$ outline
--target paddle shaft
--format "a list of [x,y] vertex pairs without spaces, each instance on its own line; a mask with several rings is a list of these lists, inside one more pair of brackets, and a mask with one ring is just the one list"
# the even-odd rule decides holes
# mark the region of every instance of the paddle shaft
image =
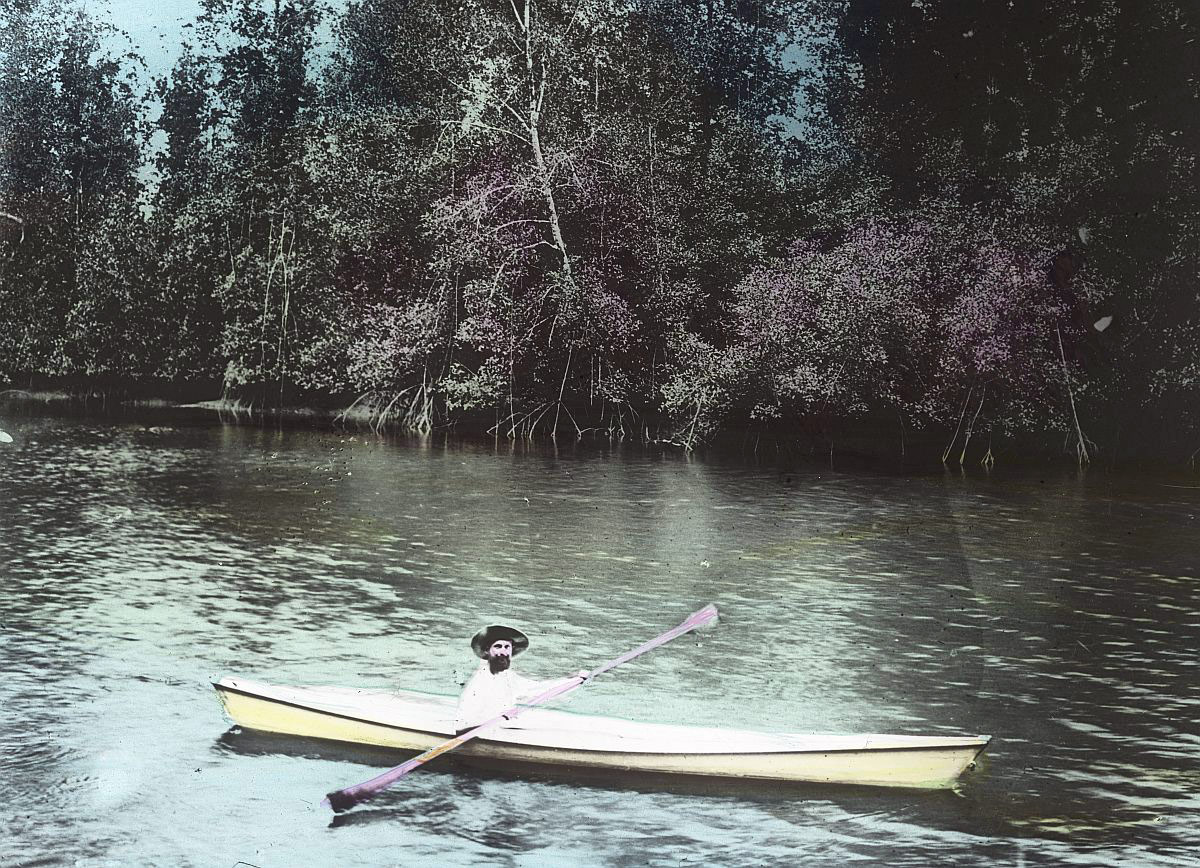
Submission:
[[552,687],[523,704],[511,708],[460,735],[441,744],[363,783],[329,793],[322,803],[340,812],[370,798],[412,771],[436,757],[453,750],[494,726],[517,717],[529,708],[566,694],[578,688],[587,681],[714,620],[718,614],[716,607],[711,604],[694,613],[674,628],[630,651],[592,670],[585,676],[576,676]]

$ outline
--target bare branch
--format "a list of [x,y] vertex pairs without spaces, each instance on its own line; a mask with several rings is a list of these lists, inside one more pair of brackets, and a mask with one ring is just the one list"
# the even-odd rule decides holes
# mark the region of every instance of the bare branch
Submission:
[[528,138],[511,130],[477,121],[462,119],[464,120],[441,120],[442,126],[457,126],[465,124],[469,126],[515,137],[524,144],[528,145],[530,142]]
[[512,251],[513,254],[542,246],[546,246],[559,253],[559,248],[550,242],[543,240],[530,244],[515,248]]
[[[435,65],[431,64],[430,67],[436,73],[448,84],[466,96],[474,97],[478,94],[454,80]],[[523,129],[528,130],[528,124],[526,119],[512,108],[504,97],[495,96],[496,103],[501,107],[509,111],[519,123]]]
[[[533,219],[519,219],[506,222],[490,229],[485,234],[493,234],[502,230],[510,226],[524,224],[536,224],[549,225],[549,220]],[[549,243],[544,241],[538,243]]]
[[562,37],[561,43],[565,45],[568,37],[578,17],[579,10],[582,4],[583,0],[577,0],[570,19]]
[[528,131],[530,127],[529,121],[518,112],[502,97],[497,97],[498,104],[511,113],[516,120],[521,124],[522,128]]
[[499,184],[487,188],[474,195],[464,199],[458,207],[447,209],[445,213],[450,219],[457,219],[473,205],[477,205],[481,207],[486,207],[485,200],[493,194],[503,191],[510,191],[501,198],[498,204],[505,202],[513,195],[513,191],[518,191],[524,189],[523,185],[515,184]]
[[16,215],[8,212],[0,212],[0,217],[16,223],[20,228],[20,237],[16,242],[18,245],[24,242],[25,236],[25,220]]
[[536,104],[537,113],[540,117],[546,86],[547,72],[544,56],[541,61],[541,75],[538,87],[538,92]]

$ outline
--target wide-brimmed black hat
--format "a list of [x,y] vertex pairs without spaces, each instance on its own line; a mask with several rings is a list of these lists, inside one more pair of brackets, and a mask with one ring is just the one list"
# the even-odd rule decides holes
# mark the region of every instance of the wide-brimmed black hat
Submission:
[[471,647],[479,658],[486,658],[487,649],[497,640],[508,640],[512,642],[514,657],[528,647],[529,639],[525,634],[514,628],[503,625],[491,625],[478,631],[471,640]]

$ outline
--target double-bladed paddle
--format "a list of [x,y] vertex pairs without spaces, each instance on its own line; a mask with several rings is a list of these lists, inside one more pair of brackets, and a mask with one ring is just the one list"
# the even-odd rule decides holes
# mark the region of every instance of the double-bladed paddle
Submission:
[[525,703],[511,708],[474,728],[427,751],[366,782],[329,793],[321,804],[330,806],[336,812],[344,811],[370,798],[425,763],[464,744],[490,728],[506,720],[514,719],[529,708],[563,695],[578,688],[587,681],[695,629],[715,621],[719,615],[716,607],[711,604],[692,614],[677,626],[640,646],[601,665],[584,676],[576,676],[547,690]]

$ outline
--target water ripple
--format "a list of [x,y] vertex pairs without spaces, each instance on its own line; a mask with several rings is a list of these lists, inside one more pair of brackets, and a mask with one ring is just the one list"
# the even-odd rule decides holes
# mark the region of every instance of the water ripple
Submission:
[[[1196,664],[1200,607],[1193,494],[1135,481],[866,477],[814,471],[788,474],[650,455],[504,453],[468,444],[392,443],[339,434],[183,426],[151,437],[140,427],[31,419],[2,466],[3,529],[0,663],[8,674],[0,700],[16,717],[0,735],[0,770],[12,794],[0,818],[28,862],[56,858],[64,834],[83,863],[192,864],[380,864],[402,848],[425,863],[665,865],[688,861],[727,865],[797,864],[1161,864],[1200,845]],[[475,663],[465,641],[480,624],[506,620],[529,628],[534,643],[521,661],[528,674],[548,677],[600,661],[643,641],[710,599],[722,606],[721,627],[623,667],[569,700],[573,710],[675,722],[800,731],[990,732],[997,737],[980,770],[947,795],[821,789],[679,792],[432,771],[329,829],[313,802],[333,785],[369,776],[375,768],[310,749],[302,754],[215,744],[228,727],[206,681],[232,671],[284,682],[399,686],[453,693]]]

